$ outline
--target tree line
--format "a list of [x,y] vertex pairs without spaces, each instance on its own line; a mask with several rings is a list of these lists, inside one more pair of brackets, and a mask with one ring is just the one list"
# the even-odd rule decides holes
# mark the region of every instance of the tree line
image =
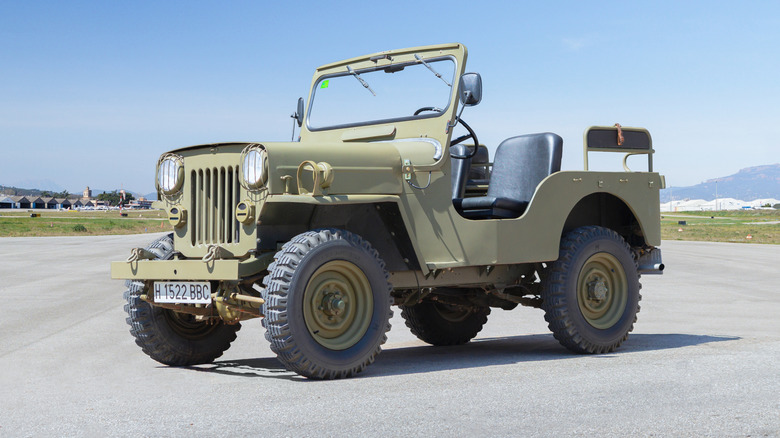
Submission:
[[111,206],[116,206],[122,203],[122,205],[126,205],[130,201],[135,199],[131,193],[127,192],[125,194],[124,201],[121,200],[121,194],[116,190],[110,192],[106,192],[102,193],[97,196],[97,200],[101,201],[105,201]]

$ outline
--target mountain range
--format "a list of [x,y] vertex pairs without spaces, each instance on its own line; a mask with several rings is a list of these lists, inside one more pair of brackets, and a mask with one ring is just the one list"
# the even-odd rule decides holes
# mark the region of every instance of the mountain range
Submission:
[[684,187],[669,187],[661,191],[661,203],[668,202],[672,200],[697,199],[711,200],[717,198],[733,198],[748,201],[769,198],[780,199],[780,163],[769,165],[765,165],[746,168],[732,175],[708,180],[696,185]]

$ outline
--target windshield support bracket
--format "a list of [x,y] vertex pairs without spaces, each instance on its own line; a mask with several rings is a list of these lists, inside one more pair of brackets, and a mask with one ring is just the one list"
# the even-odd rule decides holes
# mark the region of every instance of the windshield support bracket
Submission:
[[427,68],[438,78],[442,80],[448,87],[452,87],[452,85],[444,79],[440,73],[439,73],[429,64],[420,56],[417,54],[415,54],[414,57]]
[[347,66],[347,68],[348,72],[356,78],[367,90],[371,92],[373,96],[376,96],[376,94],[371,88],[368,83],[357,74],[351,67],[352,66]]

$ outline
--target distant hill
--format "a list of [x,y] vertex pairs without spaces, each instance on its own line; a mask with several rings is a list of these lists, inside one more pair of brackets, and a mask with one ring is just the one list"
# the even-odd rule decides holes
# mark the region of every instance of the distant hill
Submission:
[[[29,189],[22,188],[11,186],[4,186],[0,185],[0,194],[4,195],[15,196],[26,196],[28,197],[33,196],[37,197],[48,196],[52,196],[63,197],[63,192],[60,192],[51,190]],[[79,196],[72,193],[68,193],[68,198],[75,198]]]
[[[22,190],[33,190],[55,192],[61,192],[65,190],[65,188],[58,184],[48,179],[24,179],[26,180],[12,181],[5,181],[16,188],[25,187],[31,187],[34,189],[19,189]],[[22,195],[27,196],[27,194],[19,194]]]
[[717,181],[717,198],[734,198],[748,201],[758,199],[771,198],[780,199],[780,163],[776,164],[759,166],[742,169],[737,174],[719,178],[715,178],[693,186],[683,187],[671,187],[661,191],[661,202],[669,202],[672,198],[676,200],[691,199],[700,199],[711,200],[715,198]]

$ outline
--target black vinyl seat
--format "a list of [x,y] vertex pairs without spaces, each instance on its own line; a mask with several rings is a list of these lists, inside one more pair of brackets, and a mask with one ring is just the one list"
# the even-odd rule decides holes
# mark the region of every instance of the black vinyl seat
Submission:
[[476,153],[472,158],[454,158],[457,157],[467,157],[473,153],[473,148],[462,144],[450,146],[451,165],[452,199],[464,198],[467,185],[488,184],[487,165],[489,162],[489,153],[486,147],[480,146]]
[[507,218],[516,218],[524,213],[539,183],[549,175],[560,170],[562,151],[562,137],[552,133],[524,135],[510,138],[502,142],[497,149],[486,196],[467,198],[455,198],[452,203],[462,216],[472,219]]
[[471,166],[468,176],[467,186],[474,185],[487,185],[489,180],[487,166],[489,163],[489,153],[487,148],[481,145],[472,159]]
[[[451,158],[451,165],[452,199],[462,198],[465,196],[465,190],[471,166],[472,158]],[[450,153],[451,157],[467,157],[472,152],[468,147],[462,144],[458,144],[450,147]]]

